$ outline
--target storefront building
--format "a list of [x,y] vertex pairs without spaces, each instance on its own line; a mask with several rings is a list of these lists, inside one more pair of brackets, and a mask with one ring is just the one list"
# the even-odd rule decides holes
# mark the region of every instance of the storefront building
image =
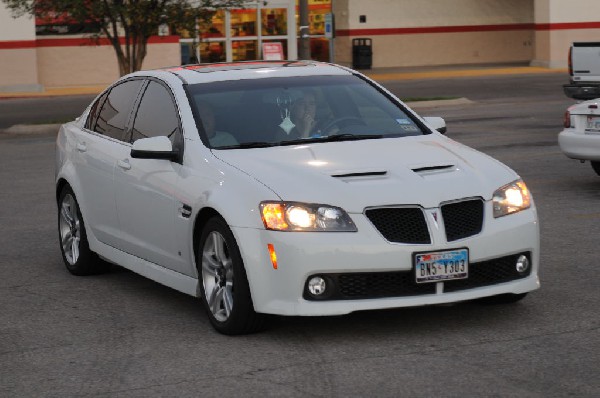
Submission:
[[[473,64],[520,63],[553,68],[566,68],[568,47],[572,41],[596,41],[600,34],[600,0],[441,0],[308,0],[311,59],[331,61],[349,66],[353,66],[353,39],[368,38],[372,44],[372,68]],[[25,16],[14,20],[0,2],[0,91],[38,91],[48,87],[98,85],[106,85],[118,78],[118,67],[114,50],[105,39],[94,45],[82,32],[67,26],[48,26]],[[247,1],[244,9],[218,10],[208,23],[199,24],[199,36],[187,34],[157,36],[150,39],[143,68],[148,69],[194,62],[229,62],[264,59],[263,46],[272,43],[280,43],[284,59],[298,59],[298,0]],[[335,15],[335,39],[330,40],[325,37],[325,20]]]
[[511,63],[528,63],[532,65],[553,68],[565,68],[567,64],[567,55],[570,44],[575,41],[597,41],[600,36],[600,1],[596,0],[370,0],[334,0],[333,9],[336,19],[335,62],[352,65],[352,39],[365,37],[372,38],[373,67],[408,67],[428,65]]
[[[298,0],[269,0],[271,1],[248,2],[245,9],[219,10],[210,21],[199,26],[200,38],[182,37],[182,63],[198,62],[230,62],[263,59],[262,48],[263,43],[280,42],[283,48],[283,55],[285,59],[297,59],[298,53]],[[329,61],[329,45],[328,40],[324,38],[325,28],[324,23],[326,14],[331,12],[331,0],[308,0],[309,16],[309,26],[312,58],[316,60]]]

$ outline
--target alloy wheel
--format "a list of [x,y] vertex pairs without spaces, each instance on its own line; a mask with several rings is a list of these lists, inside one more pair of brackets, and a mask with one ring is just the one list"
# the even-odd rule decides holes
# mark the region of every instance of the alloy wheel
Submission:
[[79,258],[80,254],[81,224],[78,214],[76,202],[74,198],[71,194],[66,194],[61,203],[61,207],[59,219],[60,236],[62,248],[66,259],[70,265],[74,265]]
[[206,301],[211,312],[215,319],[220,322],[224,322],[228,320],[232,310],[234,302],[233,293],[233,263],[224,237],[218,231],[211,231],[206,240],[202,252],[202,277]]

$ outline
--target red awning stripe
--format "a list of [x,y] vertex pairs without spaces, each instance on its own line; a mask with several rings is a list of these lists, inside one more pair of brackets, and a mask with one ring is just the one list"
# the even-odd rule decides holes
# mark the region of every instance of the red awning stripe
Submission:
[[36,42],[35,40],[29,40],[25,41],[0,41],[0,49],[28,49],[35,48],[37,47]]
[[346,29],[336,30],[336,35],[341,36],[361,36],[394,35],[415,34],[438,33],[453,33],[476,32],[505,31],[528,30],[535,30],[539,31],[550,30],[565,30],[600,29],[600,22],[578,22],[576,23],[531,24],[530,23],[522,24],[484,25],[447,26],[431,27],[397,28],[363,29]]
[[[80,38],[40,38],[36,40],[24,41],[0,41],[0,49],[22,49],[48,47],[67,47],[90,46],[100,45],[103,46],[111,45],[111,42],[106,38],[101,38],[97,42],[89,38]],[[168,44],[179,43],[180,40],[179,36],[175,36],[152,36],[148,41],[149,44]],[[125,40],[122,36],[120,39],[121,44],[125,44]]]

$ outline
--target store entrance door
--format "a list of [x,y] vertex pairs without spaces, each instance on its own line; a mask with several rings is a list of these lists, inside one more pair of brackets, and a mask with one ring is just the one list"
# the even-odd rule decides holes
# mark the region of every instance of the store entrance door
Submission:
[[256,60],[263,59],[262,48],[262,43],[277,42],[282,44],[285,59],[297,59],[297,35],[295,27],[295,0],[273,0],[250,3],[247,8],[242,9],[220,10],[214,15],[209,23],[201,27],[202,35],[199,48],[200,62],[209,62],[224,61],[231,62]]

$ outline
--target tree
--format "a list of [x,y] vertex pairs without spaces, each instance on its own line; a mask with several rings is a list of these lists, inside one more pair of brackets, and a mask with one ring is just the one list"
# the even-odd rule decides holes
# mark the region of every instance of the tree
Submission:
[[197,27],[199,21],[208,21],[218,8],[242,7],[244,0],[103,0],[99,1],[87,0],[2,0],[15,18],[27,14],[41,18],[54,18],[58,16],[83,25],[94,25],[96,32],[89,35],[98,44],[101,37],[107,37],[116,52],[121,76],[141,69],[142,63],[147,53],[147,44],[150,37],[157,34],[160,26],[167,25],[176,31],[187,31],[196,38],[198,34]]

